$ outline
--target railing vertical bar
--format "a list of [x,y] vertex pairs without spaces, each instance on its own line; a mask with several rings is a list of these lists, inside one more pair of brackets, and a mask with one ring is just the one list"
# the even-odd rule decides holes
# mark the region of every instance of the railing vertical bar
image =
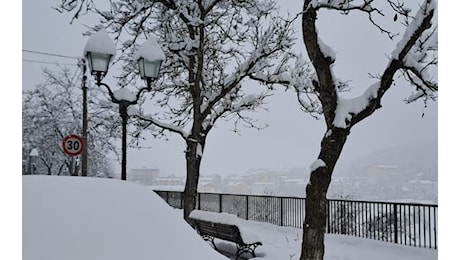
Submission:
[[432,238],[431,233],[431,208],[429,205],[428,210],[428,226],[429,224],[428,228],[429,242],[429,248],[431,248],[432,247],[431,242]]
[[358,208],[358,204],[355,202],[353,203],[354,207],[354,211],[353,216],[354,221],[352,222],[355,222],[354,229],[354,235],[357,236],[358,236],[358,232],[359,233],[357,229],[359,226],[356,224],[358,211],[357,208]]
[[361,215],[360,204],[361,204],[360,202],[356,202],[356,212],[355,219],[357,223],[356,222],[356,227],[357,237],[361,237],[361,223],[360,219]]
[[396,221],[395,238],[397,239],[396,243],[401,243],[402,239],[400,235],[401,225],[401,205],[395,204],[393,205],[396,205],[395,210],[396,208],[395,217]]
[[379,204],[378,203],[374,204],[375,206],[374,219],[378,220],[377,221],[376,240],[380,240],[380,233],[379,235],[380,227],[379,210]]
[[381,205],[381,238],[382,241],[386,241],[387,237],[386,222],[385,224],[386,218],[385,212],[386,208],[386,204],[384,203],[379,204]]
[[[298,213],[298,209],[297,211],[298,208],[299,200],[295,199],[296,200],[291,200],[291,207],[293,203],[294,207],[293,205],[293,208],[292,208],[294,212],[293,213],[294,227],[297,227],[298,229],[299,225],[298,226],[299,221],[298,220],[300,217],[300,214],[297,214],[300,212],[300,208]],[[299,217],[297,217],[298,215]]]
[[385,204],[383,203],[379,203],[380,207],[380,213],[379,211],[380,219],[380,235],[381,241],[385,241],[386,232],[385,228],[385,224],[384,220],[385,215],[384,208]]
[[[407,225],[406,221],[408,218],[407,219],[406,208],[407,208],[405,204],[404,209],[404,241],[406,246],[407,244]],[[409,229],[409,236],[410,234],[410,227]]]
[[372,214],[371,216],[372,212],[372,208],[370,204],[368,203],[366,203],[366,207],[368,207],[368,223],[367,221],[368,225],[368,232],[367,230],[368,236],[366,237],[371,238],[372,238],[373,234],[372,229],[371,220]]
[[222,212],[222,194],[220,194],[218,195],[219,203],[219,212]]
[[412,209],[410,205],[408,205],[408,213],[407,217],[408,227],[409,232],[408,233],[408,245],[412,245],[412,229],[413,231],[412,227],[411,222],[412,224],[411,216],[412,218],[411,209]]
[[378,236],[378,240],[382,240],[383,242],[383,221],[381,216],[383,211],[383,205],[380,203],[378,203],[377,206],[377,210],[378,226],[378,230],[377,234]]
[[300,218],[300,214],[298,214],[297,215],[297,210],[298,200],[296,199],[291,199],[290,202],[290,210],[291,218],[290,218],[292,222],[291,221],[291,226],[296,227],[298,227],[298,218],[297,216],[299,215],[299,219]]
[[354,208],[355,206],[354,213],[354,217],[353,217],[355,224],[354,228],[355,232],[355,236],[360,237],[360,203],[358,202],[354,202]]
[[362,237],[363,233],[362,231],[363,223],[363,203],[361,202],[360,201],[359,206],[360,210],[358,211],[360,212],[359,215],[360,222],[358,227],[359,229],[359,237]]
[[292,203],[292,198],[288,198],[286,199],[285,208],[286,206],[285,211],[286,215],[285,222],[285,226],[292,226],[292,216],[293,218],[292,212],[292,208],[291,201]]
[[298,221],[299,226],[297,227],[302,228],[303,226],[303,224],[305,220],[306,209],[305,205],[306,201],[306,198],[304,198],[298,201],[299,208],[298,209],[301,214],[301,215],[298,220],[299,222]]
[[417,244],[416,241],[417,243],[416,238],[417,237],[416,230],[416,210],[414,205],[413,207],[413,231],[414,239],[413,237],[414,246],[418,245]]
[[[299,202],[298,204],[298,201],[300,200],[295,199],[291,199],[290,202],[291,222],[292,220],[291,226],[298,227],[298,222],[299,224],[298,218],[300,218],[300,214],[298,214],[297,210]],[[300,208],[299,211],[300,213]]]
[[342,208],[343,212],[341,212],[340,221],[340,225],[341,223],[343,233],[347,234],[348,232],[348,225],[346,223],[346,218],[348,202],[347,204],[345,201],[341,201],[342,205]]
[[344,227],[345,234],[349,234],[349,225],[347,223],[348,204],[350,204],[345,201],[342,202],[344,206],[343,208],[344,210],[343,214],[342,221],[341,221]]
[[331,201],[331,207],[330,205],[331,211],[330,217],[331,221],[331,232],[329,233],[334,233],[336,229],[335,225],[336,223],[335,219],[334,218],[336,209],[335,206],[335,201]]
[[342,220],[344,213],[345,209],[345,205],[344,201],[341,200],[339,203],[340,205],[340,214],[338,216],[338,220],[340,232],[340,234],[344,233],[345,229],[344,224]]
[[336,213],[336,223],[338,224],[338,228],[336,229],[340,230],[337,232],[340,234],[342,233],[342,229],[341,216],[343,208],[343,203],[342,201],[338,201],[337,204],[338,204],[337,207],[339,211],[337,215]]
[[418,235],[417,239],[419,243],[419,247],[421,247],[421,215],[420,208],[422,207],[418,206],[417,205],[418,211]]
[[339,229],[337,225],[338,225],[337,214],[339,212],[337,212],[339,208],[338,203],[337,201],[334,201],[334,214],[333,218],[334,228],[333,233],[337,233],[338,229]]
[[354,234],[353,229],[353,225],[354,221],[349,221],[353,218],[354,214],[352,207],[353,209],[353,202],[350,201],[348,202],[350,211],[347,212],[347,226],[349,226],[349,234]]
[[426,247],[427,242],[426,241],[426,209],[425,211],[426,207],[424,206],[422,206],[423,212],[423,243],[424,243],[423,247]]
[[[301,200],[295,200],[294,206],[295,226],[295,227],[299,228],[302,226],[298,223],[300,223],[299,219],[301,218],[300,214],[298,213],[300,213],[300,209],[299,204],[303,203],[302,202]],[[297,217],[298,216],[300,217]]]
[[434,211],[434,227],[435,225],[434,230],[434,248],[437,249],[437,208],[435,208]]
[[347,206],[347,210],[345,214],[346,220],[345,222],[347,226],[347,235],[353,234],[352,227],[352,223],[353,222],[349,221],[352,217],[353,213],[352,212],[352,202],[348,201],[347,203],[346,201]]
[[293,206],[294,212],[293,211],[294,221],[294,227],[300,227],[299,222],[299,218],[301,218],[300,209],[301,208],[297,206],[301,203],[301,200],[296,199],[292,199],[294,200],[291,200],[291,205],[295,205]]
[[[376,204],[373,204],[372,207],[371,215],[374,220],[375,220],[375,213],[376,209],[375,211]],[[376,239],[375,225],[373,225],[373,233],[372,231],[373,235],[373,239]],[[378,225],[378,221],[377,219],[377,223]]]
[[345,219],[344,224],[346,225],[347,235],[351,234],[351,228],[349,220],[350,212],[350,210],[351,202],[345,202],[346,208],[345,206],[346,210],[346,211],[344,215],[345,215]]
[[340,223],[340,218],[341,202],[337,201],[335,201],[334,216],[334,222],[336,227],[335,228],[335,233],[339,233],[340,235],[340,228],[341,230]]
[[297,211],[298,200],[294,199],[292,199],[290,200],[290,204],[291,220],[294,222],[290,224],[292,225],[290,226],[298,227],[298,217],[296,216],[300,215]]
[[306,199],[305,198],[298,201],[297,204],[299,207],[297,208],[299,213],[302,213],[299,216],[298,223],[298,227],[301,228],[303,227],[303,224],[305,217],[304,215],[306,211],[305,207],[305,203]]
[[246,205],[245,204],[246,208],[246,220],[249,220],[249,197],[247,194],[245,197]]
[[381,240],[383,241],[387,241],[387,237],[386,220],[386,203],[382,203],[380,204],[381,206]]
[[[376,204],[372,204],[372,212],[371,214],[372,218],[374,221],[375,223],[375,210]],[[379,239],[377,238],[376,237],[376,230],[375,225],[371,225],[374,226],[371,228],[373,228],[372,232],[373,230],[372,235],[373,233],[373,239]],[[377,223],[378,225],[378,221],[377,219]]]
[[389,224],[391,224],[391,216],[388,211],[388,203],[385,203],[385,211],[386,221],[385,225],[386,235],[386,240],[387,242],[392,240],[391,233],[391,228],[389,228]]
[[398,213],[397,208],[397,204],[393,204],[393,216],[394,220],[393,218],[394,232],[394,243],[398,244],[398,222],[397,211]]
[[351,204],[346,201],[343,202],[343,203],[345,207],[344,206],[345,211],[343,215],[344,215],[344,219],[342,219],[342,221],[345,227],[345,233],[346,235],[350,234],[350,225],[348,225],[348,206]]
[[365,210],[366,224],[366,228],[365,230],[366,234],[366,238],[370,237],[369,236],[369,212],[368,203],[365,203]]
[[376,240],[380,240],[379,229],[380,231],[380,227],[379,210],[379,204],[377,203],[374,204],[375,207],[374,218],[376,221]]

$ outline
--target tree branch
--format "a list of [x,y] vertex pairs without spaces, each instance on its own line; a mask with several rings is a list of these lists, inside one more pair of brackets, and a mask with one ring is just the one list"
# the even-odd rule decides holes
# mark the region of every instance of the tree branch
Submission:
[[[368,106],[360,112],[353,116],[350,122],[350,127],[356,124],[371,115],[377,109],[381,106],[381,100],[388,89],[392,86],[395,73],[399,70],[405,68],[405,61],[411,50],[415,45],[416,47],[417,40],[421,38],[423,33],[431,27],[431,22],[433,18],[435,9],[430,0],[428,0],[424,3],[425,7],[421,7],[418,15],[422,15],[423,17],[416,17],[406,31],[405,37],[407,34],[408,38],[403,37],[401,41],[393,54],[393,58],[385,70],[381,78],[379,88],[375,97],[369,100]],[[431,82],[427,82],[427,87],[437,92],[437,84],[432,84]],[[421,75],[419,79],[424,79]],[[418,76],[418,73],[414,74]],[[416,69],[412,68],[416,71]]]

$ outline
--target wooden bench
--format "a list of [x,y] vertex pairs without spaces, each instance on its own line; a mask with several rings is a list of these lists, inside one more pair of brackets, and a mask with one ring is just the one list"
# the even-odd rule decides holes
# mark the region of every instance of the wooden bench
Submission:
[[[215,249],[217,249],[213,239],[217,238],[236,243],[237,247],[236,258],[237,259],[244,253],[251,253],[254,258],[255,256],[255,250],[258,246],[263,244],[259,241],[244,241],[241,232],[240,228],[236,225],[231,223],[220,223],[207,220],[203,219],[203,217],[198,218],[194,218],[191,213],[190,221],[192,225],[198,233],[198,234],[202,236],[204,240],[211,242]],[[219,213],[214,213],[208,212],[211,214],[221,214]]]

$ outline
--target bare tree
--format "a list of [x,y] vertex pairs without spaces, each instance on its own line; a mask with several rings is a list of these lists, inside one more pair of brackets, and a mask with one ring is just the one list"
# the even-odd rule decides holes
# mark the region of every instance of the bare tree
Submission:
[[[184,219],[195,208],[200,166],[208,134],[219,119],[230,119],[235,121],[235,126],[264,127],[248,116],[247,111],[252,111],[262,106],[270,94],[272,85],[278,82],[277,77],[287,72],[288,62],[292,57],[288,50],[293,45],[294,39],[290,22],[280,19],[276,12],[274,1],[249,0],[204,0],[112,1],[110,11],[99,10],[91,1],[75,1],[63,0],[61,5],[56,8],[60,11],[74,11],[75,20],[84,12],[93,11],[101,16],[101,24],[92,29],[104,27],[115,36],[116,40],[121,41],[123,54],[119,60],[124,60],[124,72],[120,77],[125,83],[133,81],[135,68],[132,56],[137,48],[139,39],[154,34],[162,45],[167,57],[162,67],[161,76],[152,97],[157,112],[149,114],[144,111],[131,113],[138,118],[139,133],[148,128],[160,135],[167,130],[182,137],[186,144],[185,152],[187,176],[184,194]],[[250,85],[249,81],[262,82],[262,88],[257,88],[255,84]],[[121,40],[130,37],[126,42]]]
[[[373,0],[356,1],[348,0],[305,0],[302,14],[302,22],[303,40],[310,60],[314,69],[315,74],[307,77],[304,85],[295,85],[300,103],[305,111],[317,114],[322,114],[327,128],[321,142],[321,149],[316,161],[310,167],[311,173],[309,182],[306,187],[306,215],[303,228],[303,236],[301,260],[319,260],[324,258],[324,238],[326,223],[326,196],[331,180],[334,168],[339,158],[348,136],[352,127],[371,115],[381,107],[381,101],[386,92],[395,84],[396,77],[400,75],[415,89],[415,93],[405,100],[409,103],[418,100],[435,100],[438,88],[437,83],[429,73],[437,68],[437,24],[434,18],[436,10],[436,2],[432,0],[426,0],[420,4],[415,16],[401,1],[386,0],[379,3],[388,4],[387,12],[376,8]],[[399,36],[382,25],[377,18],[385,15],[396,22],[399,17],[407,28],[391,54],[388,64],[380,76],[375,77],[376,81],[360,96],[353,99],[344,99],[339,91],[345,87],[351,87],[335,79],[333,67],[336,58],[332,49],[322,41],[318,33],[317,24],[319,10],[340,12],[346,15],[352,12],[361,12],[367,14],[370,22],[382,33],[394,40]]]
[[[81,133],[82,112],[81,91],[79,87],[81,79],[78,74],[78,70],[72,71],[66,68],[62,68],[57,72],[45,69],[43,73],[46,79],[43,83],[39,84],[33,89],[23,93],[22,129],[23,133],[23,155],[26,161],[31,148],[36,148],[39,152],[38,160],[35,164],[37,174],[58,175],[70,175],[75,176],[79,175],[79,160],[64,154],[60,145],[64,137],[69,134],[77,134]],[[90,88],[91,95],[89,99],[89,127],[88,150],[90,157],[89,164],[90,176],[109,176],[111,167],[106,154],[110,151],[114,151],[115,147],[111,145],[113,139],[119,138],[114,134],[118,131],[112,131],[116,124],[114,120],[116,114],[111,107],[102,108],[98,99],[102,93],[96,89]]]

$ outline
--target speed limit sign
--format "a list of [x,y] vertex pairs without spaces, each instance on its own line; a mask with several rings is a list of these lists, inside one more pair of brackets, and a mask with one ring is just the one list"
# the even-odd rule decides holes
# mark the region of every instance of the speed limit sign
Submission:
[[81,154],[83,150],[84,143],[81,137],[77,135],[69,135],[65,137],[64,138],[62,142],[62,147],[65,154],[72,156],[76,156]]

